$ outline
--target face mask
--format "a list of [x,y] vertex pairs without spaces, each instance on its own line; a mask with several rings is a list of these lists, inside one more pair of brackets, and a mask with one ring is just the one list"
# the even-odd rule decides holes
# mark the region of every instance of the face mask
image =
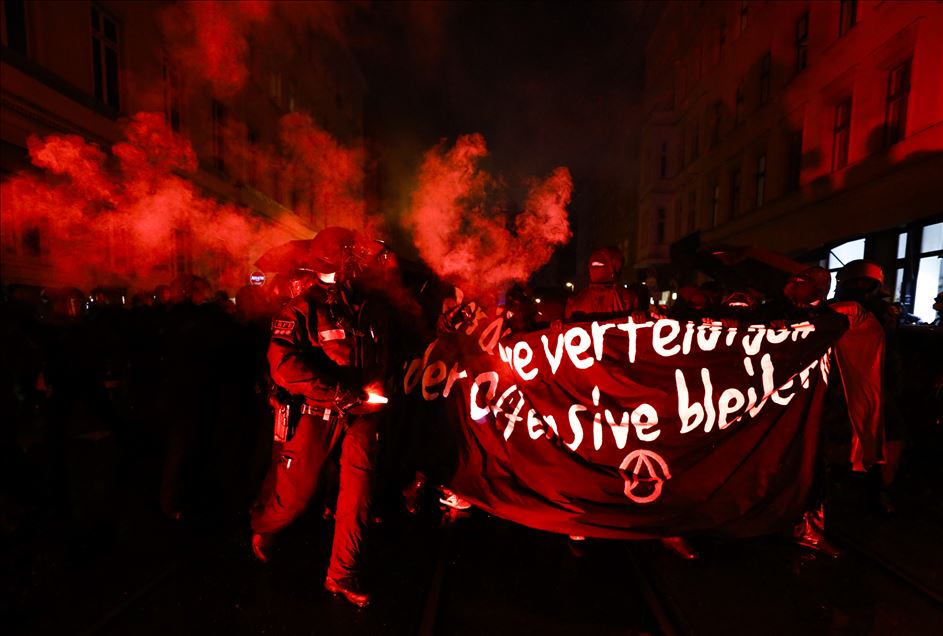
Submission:
[[336,273],[333,272],[329,273],[318,273],[319,278],[323,283],[327,284],[331,284],[335,283],[336,279]]
[[601,262],[593,261],[590,266],[589,271],[589,275],[591,283],[606,283],[611,282],[614,278],[614,273],[610,264]]

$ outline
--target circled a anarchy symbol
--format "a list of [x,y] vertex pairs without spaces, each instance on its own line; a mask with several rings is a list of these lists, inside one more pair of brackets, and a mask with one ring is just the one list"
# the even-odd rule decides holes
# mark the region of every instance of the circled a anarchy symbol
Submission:
[[[664,459],[655,452],[644,449],[637,449],[628,454],[620,465],[620,470],[625,480],[624,493],[628,498],[637,503],[648,503],[657,499],[661,494],[664,481],[671,478],[668,466]],[[645,496],[636,495],[635,491],[643,482],[651,484],[652,492]],[[653,464],[658,464],[665,478],[660,477],[658,472]]]

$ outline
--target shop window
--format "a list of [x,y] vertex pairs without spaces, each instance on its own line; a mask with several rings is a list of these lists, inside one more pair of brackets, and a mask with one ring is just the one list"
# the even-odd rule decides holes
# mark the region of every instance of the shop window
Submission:
[[832,284],[829,298],[833,297],[835,289],[837,272],[846,264],[852,261],[864,258],[865,246],[865,239],[863,238],[844,243],[833,247],[830,251],[828,259],[828,268],[831,274]]
[[931,322],[937,317],[933,305],[936,297],[943,288],[943,246],[943,222],[925,226],[922,230],[921,234],[919,267],[917,272],[914,299],[914,308],[913,313],[925,322]]
[[904,273],[904,268],[896,268],[895,273],[895,279],[894,292],[893,296],[894,302],[901,302],[901,295]]

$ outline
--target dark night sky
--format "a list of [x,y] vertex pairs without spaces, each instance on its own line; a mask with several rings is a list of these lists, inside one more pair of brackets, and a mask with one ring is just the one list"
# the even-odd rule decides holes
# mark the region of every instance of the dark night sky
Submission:
[[492,154],[486,168],[506,178],[509,185],[520,184],[528,177],[544,175],[560,164],[571,168],[575,184],[571,215],[581,236],[580,225],[592,225],[592,211],[605,200],[622,202],[621,208],[633,206],[637,171],[638,94],[643,80],[642,51],[645,27],[655,9],[651,3],[377,3],[360,15],[353,42],[370,90],[367,118],[367,135],[377,140],[380,159],[379,187],[384,208],[391,213],[401,209],[423,153],[444,137],[452,142],[458,134],[482,132]]

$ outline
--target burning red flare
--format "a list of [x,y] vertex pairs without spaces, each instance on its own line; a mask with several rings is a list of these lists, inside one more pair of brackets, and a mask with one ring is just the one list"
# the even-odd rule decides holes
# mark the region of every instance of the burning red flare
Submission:
[[512,233],[501,220],[495,220],[485,207],[486,192],[494,182],[490,175],[476,166],[487,154],[486,143],[480,134],[461,136],[450,150],[439,146],[426,154],[407,218],[421,256],[440,276],[475,295],[495,294],[512,281],[524,281],[538,268],[547,262],[555,249],[571,238],[566,209],[572,192],[572,179],[566,167],[557,167],[546,180],[533,182],[522,212],[515,218]]
[[384,404],[388,403],[388,398],[378,393],[373,392],[368,390],[367,395],[367,403],[376,404]]

